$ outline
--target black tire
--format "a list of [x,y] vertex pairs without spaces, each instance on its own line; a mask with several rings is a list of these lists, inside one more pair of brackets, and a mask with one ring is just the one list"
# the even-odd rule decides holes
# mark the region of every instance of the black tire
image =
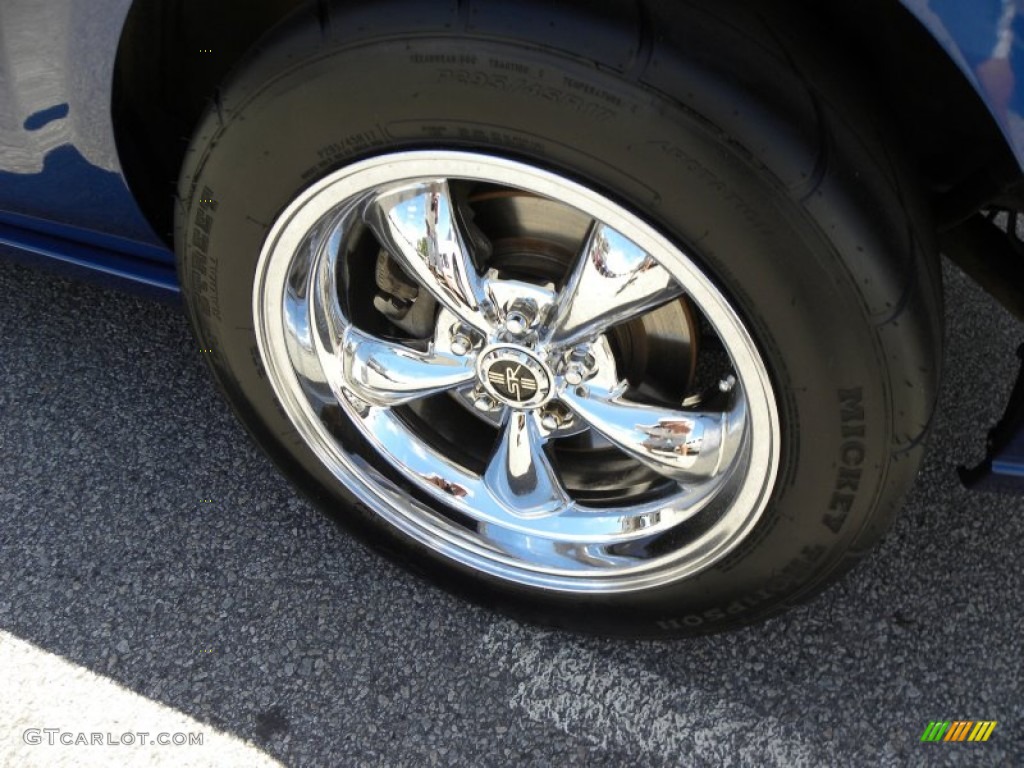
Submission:
[[[936,396],[941,350],[941,294],[937,263],[913,184],[894,161],[881,124],[850,87],[783,34],[748,19],[698,10],[616,10],[608,4],[480,2],[462,14],[451,4],[425,1],[340,4],[297,14],[259,45],[223,87],[195,134],[181,177],[176,225],[179,272],[193,328],[228,399],[248,430],[296,485],[363,539],[449,589],[523,618],[580,631],[645,636],[698,634],[760,620],[807,598],[846,570],[884,533],[915,476]],[[267,381],[252,328],[253,272],[270,225],[295,196],[319,178],[354,161],[397,149],[472,149],[524,161],[581,182],[640,215],[696,257],[736,307],[760,347],[776,390],[782,427],[782,458],[772,500],[753,532],[725,558],[696,576],[652,590],[613,595],[568,595],[520,587],[471,572],[390,528],[329,476],[292,428]]]

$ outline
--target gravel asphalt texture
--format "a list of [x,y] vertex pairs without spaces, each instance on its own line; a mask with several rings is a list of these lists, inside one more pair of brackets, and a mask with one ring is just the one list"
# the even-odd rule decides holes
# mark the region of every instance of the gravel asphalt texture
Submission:
[[[724,635],[669,643],[611,641],[573,636],[523,625],[459,601],[365,550],[299,497],[252,444],[214,388],[180,309],[0,261],[0,630],[224,734],[249,742],[283,765],[455,766],[1024,765],[1024,618],[1024,498],[966,493],[953,469],[982,457],[986,429],[999,417],[1013,380],[1024,328],[957,272],[947,268],[948,348],[944,392],[925,463],[904,511],[883,543],[855,570],[812,602],[765,624]],[[918,739],[930,719],[995,719],[999,725],[985,744],[921,744]],[[9,721],[0,726],[0,765],[34,762]],[[41,682],[20,696],[51,701],[61,684]],[[125,764],[146,764],[146,751],[123,752]],[[74,713],[63,722],[35,724],[75,729]],[[7,678],[17,670],[0,668],[0,697]]]

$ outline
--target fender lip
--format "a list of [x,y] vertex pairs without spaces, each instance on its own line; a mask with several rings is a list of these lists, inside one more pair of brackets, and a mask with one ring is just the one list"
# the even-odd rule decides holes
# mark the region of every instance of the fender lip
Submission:
[[[1024,87],[1024,56],[1021,47],[1024,41],[1016,38],[1024,32],[1024,10],[1015,9],[1010,17],[999,16],[987,19],[978,7],[964,5],[970,18],[956,10],[957,6],[950,4],[944,7],[940,4],[923,0],[899,0],[900,5],[922,25],[960,71],[985,107],[1020,167],[1024,169],[1024,130],[1014,128],[1014,120],[1020,121],[1024,116],[1005,103],[999,103],[1002,98],[994,89],[988,87],[979,72],[980,65],[997,58],[1007,59],[1017,84],[1013,98],[1020,99],[1019,90]],[[1010,44],[1009,50],[1000,52],[999,48],[1006,46],[1007,40]]]

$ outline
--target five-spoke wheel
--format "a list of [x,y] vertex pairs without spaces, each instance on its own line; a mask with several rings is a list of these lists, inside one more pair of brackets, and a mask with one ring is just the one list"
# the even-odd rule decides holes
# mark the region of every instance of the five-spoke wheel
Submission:
[[[752,340],[725,298],[687,256],[634,215],[590,190],[540,169],[486,155],[449,152],[411,152],[386,155],[345,168],[307,190],[281,215],[266,242],[258,267],[253,300],[258,340],[275,392],[295,426],[333,473],[389,520],[431,547],[473,566],[522,583],[564,590],[623,591],[679,578],[715,562],[740,541],[764,508],[778,462],[778,419],[768,375]],[[702,338],[689,331],[687,342],[718,350],[717,366],[697,364],[673,385],[622,374],[632,365],[620,329],[641,320],[672,303],[701,318]],[[545,212],[547,221],[569,220],[571,233],[557,232],[565,259],[543,259],[559,249],[531,226],[540,215],[497,213],[501,199]],[[340,417],[354,424],[377,455],[355,456],[331,432]],[[578,469],[580,456],[610,468],[599,494]],[[386,473],[369,470],[381,462],[421,491],[419,499],[403,497]],[[688,368],[690,358],[659,362]]]

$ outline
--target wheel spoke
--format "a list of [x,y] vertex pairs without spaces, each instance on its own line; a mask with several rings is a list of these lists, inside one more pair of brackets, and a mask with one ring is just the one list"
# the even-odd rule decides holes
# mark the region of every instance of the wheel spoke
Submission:
[[473,369],[461,358],[436,352],[422,352],[368,335],[350,326],[344,333],[341,348],[341,374],[344,382],[357,396],[373,405],[394,406],[459,386],[473,380],[475,376]]
[[447,182],[442,179],[391,189],[373,198],[365,209],[364,218],[381,243],[409,274],[455,315],[477,329],[486,332],[490,327],[481,309],[481,299],[484,295],[482,281],[475,268],[458,225]]
[[566,508],[570,501],[544,451],[543,447],[545,439],[533,413],[522,411],[511,411],[504,432],[484,475],[484,481],[490,492],[504,507],[520,516],[535,516],[555,512]]
[[592,228],[577,264],[559,298],[558,310],[547,339],[550,343],[565,345],[597,336],[607,328],[642,312],[656,307],[682,294],[682,289],[669,273],[648,254],[620,233],[603,224],[595,224]]
[[596,430],[622,450],[663,475],[681,483],[700,483],[710,480],[729,467],[742,442],[745,417],[745,401],[738,389],[734,391],[733,408],[725,412],[706,412],[667,408],[631,402],[622,397],[624,383],[612,390],[602,390],[594,387],[568,388],[561,395],[563,401]]

